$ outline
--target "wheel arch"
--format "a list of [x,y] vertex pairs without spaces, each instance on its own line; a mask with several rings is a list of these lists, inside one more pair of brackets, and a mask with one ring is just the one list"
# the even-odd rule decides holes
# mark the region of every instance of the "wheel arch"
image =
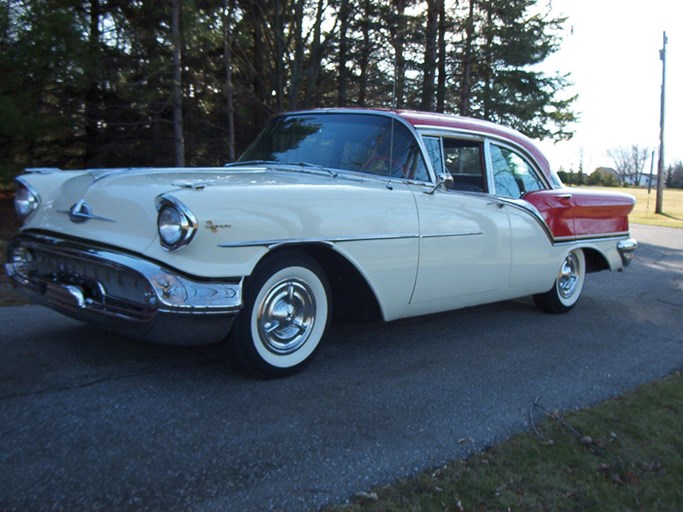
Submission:
[[586,273],[592,273],[604,270],[610,270],[610,266],[607,257],[600,251],[591,247],[578,247],[583,250],[586,263]]
[[343,255],[333,249],[332,244],[317,243],[286,244],[278,245],[267,252],[256,265],[267,259],[275,258],[285,253],[297,252],[305,254],[317,262],[323,269],[329,281],[331,289],[333,309],[333,319],[344,321],[362,321],[377,320],[383,317],[379,301],[375,293],[366,278],[356,266]]

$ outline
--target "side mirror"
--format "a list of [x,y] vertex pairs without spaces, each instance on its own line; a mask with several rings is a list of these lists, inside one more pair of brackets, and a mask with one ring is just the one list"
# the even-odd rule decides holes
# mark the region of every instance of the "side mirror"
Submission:
[[449,190],[453,187],[454,181],[453,176],[449,173],[441,173],[437,175],[437,179],[435,185],[426,192],[428,194],[433,194],[439,187],[445,190]]

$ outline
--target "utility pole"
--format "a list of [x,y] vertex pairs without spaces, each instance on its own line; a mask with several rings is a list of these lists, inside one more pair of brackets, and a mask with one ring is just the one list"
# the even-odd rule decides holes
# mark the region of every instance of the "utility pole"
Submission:
[[665,167],[664,154],[664,138],[665,116],[665,90],[666,68],[666,50],[667,38],[665,30],[663,33],[663,46],[660,52],[660,59],[662,62],[662,80],[661,89],[660,112],[660,145],[658,167],[657,189],[656,200],[655,213],[662,214],[663,191]]

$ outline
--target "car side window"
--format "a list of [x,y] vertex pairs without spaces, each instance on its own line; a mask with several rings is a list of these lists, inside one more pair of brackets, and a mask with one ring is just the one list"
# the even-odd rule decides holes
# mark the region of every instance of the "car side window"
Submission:
[[490,144],[491,152],[492,168],[495,190],[495,194],[501,196],[511,198],[520,198],[528,192],[539,190],[545,188],[543,183],[537,175],[532,166],[520,155],[511,149],[494,144]]
[[448,172],[453,178],[453,183],[449,190],[480,192],[486,191],[483,159],[482,144],[477,141],[444,137],[423,137],[428,154],[437,174]]
[[366,136],[362,137],[349,148],[350,144],[346,142],[342,160],[346,162],[345,167],[367,173],[403,179],[429,181],[427,168],[419,146],[413,134],[402,124],[393,120],[381,120],[387,124],[377,128],[371,137]]
[[450,138],[444,138],[443,141],[445,169],[452,175],[454,181],[452,189],[461,191],[484,192],[486,188],[484,179],[482,151],[482,144],[478,141]]
[[443,156],[440,137],[423,136],[423,141],[426,147],[428,156],[432,164],[436,174],[438,175],[444,172]]
[[426,164],[416,139],[406,126],[393,120],[393,139],[391,155],[391,176],[405,179],[425,181],[429,180]]

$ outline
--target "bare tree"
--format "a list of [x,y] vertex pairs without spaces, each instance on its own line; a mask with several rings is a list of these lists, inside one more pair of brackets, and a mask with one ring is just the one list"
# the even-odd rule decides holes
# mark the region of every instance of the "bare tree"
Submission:
[[608,153],[613,162],[615,168],[622,180],[634,185],[640,185],[647,160],[650,154],[651,148],[643,147],[633,143],[630,147],[623,146],[609,150]]

